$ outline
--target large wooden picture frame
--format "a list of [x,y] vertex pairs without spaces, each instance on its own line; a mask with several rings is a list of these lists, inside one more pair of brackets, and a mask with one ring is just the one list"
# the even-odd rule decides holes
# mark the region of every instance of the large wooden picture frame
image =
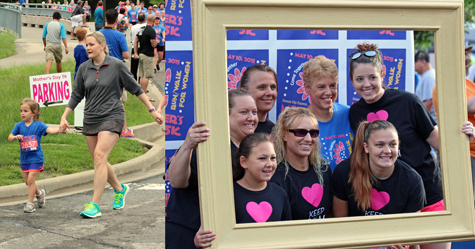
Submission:
[[[196,121],[205,121],[211,132],[210,140],[199,145],[198,155],[202,228],[213,230],[217,235],[212,248],[366,248],[399,243],[414,244],[474,239],[474,203],[472,194],[468,139],[460,132],[462,123],[467,118],[464,76],[464,30],[463,25],[464,13],[463,0],[437,1],[419,1],[387,0],[383,1],[273,0],[192,0],[193,24],[193,53],[195,104]],[[442,155],[442,172],[446,211],[425,213],[402,214],[365,217],[333,218],[321,220],[307,220],[236,225],[233,200],[227,96],[226,55],[226,29],[269,29],[390,30],[427,30],[435,32],[436,69],[438,89],[440,137],[440,148]]]

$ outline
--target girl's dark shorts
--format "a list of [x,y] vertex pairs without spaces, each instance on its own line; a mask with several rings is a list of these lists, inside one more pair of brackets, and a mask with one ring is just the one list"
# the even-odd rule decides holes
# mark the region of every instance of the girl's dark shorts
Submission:
[[100,123],[89,124],[85,123],[83,125],[83,135],[88,136],[97,136],[99,132],[104,131],[108,131],[116,133],[120,136],[122,132],[122,128],[124,123],[124,120],[114,119],[110,120],[107,120]]

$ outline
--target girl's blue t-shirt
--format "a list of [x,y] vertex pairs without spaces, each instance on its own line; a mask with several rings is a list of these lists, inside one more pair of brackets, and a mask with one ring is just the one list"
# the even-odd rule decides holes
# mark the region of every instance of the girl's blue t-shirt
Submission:
[[135,10],[129,10],[127,13],[129,20],[129,22],[138,22],[138,14],[137,10],[133,9]]
[[164,46],[164,44],[162,32],[166,31],[165,30],[165,27],[163,25],[160,25],[156,26],[152,26],[156,33],[156,38],[159,46]]
[[334,103],[333,108],[334,112],[332,118],[326,122],[322,122],[318,121],[318,125],[320,132],[319,138],[321,145],[322,155],[330,165],[331,169],[334,170],[337,165],[344,160],[350,157],[352,144],[354,135],[351,128],[349,118],[349,113],[350,107],[339,103]]
[[21,152],[20,159],[20,163],[23,164],[44,163],[44,155],[41,146],[41,137],[47,135],[46,130],[49,127],[41,121],[34,121],[27,127],[24,121],[23,121],[16,124],[11,133],[16,136],[17,135],[23,135],[23,139],[19,140]]

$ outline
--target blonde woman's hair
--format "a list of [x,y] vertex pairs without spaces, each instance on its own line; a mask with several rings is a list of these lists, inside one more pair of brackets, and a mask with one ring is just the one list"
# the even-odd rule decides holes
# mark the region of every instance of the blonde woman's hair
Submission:
[[24,98],[21,102],[20,106],[24,104],[25,104],[29,105],[30,109],[34,114],[35,112],[34,119],[35,121],[39,121],[40,119],[40,107],[38,103],[33,99],[29,98]]
[[[286,144],[283,138],[286,133],[292,127],[298,125],[304,117],[308,117],[311,119],[315,129],[318,127],[318,122],[315,117],[308,109],[299,107],[295,108],[289,108],[287,107],[279,116],[278,120],[272,131],[271,137],[272,137],[275,149],[276,155],[277,164],[284,162],[285,168],[285,177],[287,176],[289,169],[289,165],[286,159]],[[318,177],[319,183],[323,186],[323,179],[322,172],[326,171],[329,167],[328,162],[322,158],[321,153],[321,147],[319,139],[317,137],[316,143],[313,149],[308,157],[310,165],[314,170]]]
[[109,54],[109,50],[106,41],[106,39],[102,33],[98,31],[92,33],[87,35],[86,38],[89,37],[94,37],[100,45],[105,44],[105,47],[104,52],[107,56]]
[[322,55],[320,55],[306,62],[303,68],[303,79],[307,87],[311,87],[314,80],[323,78],[324,77],[331,77],[338,81],[338,70],[336,64],[331,60]]

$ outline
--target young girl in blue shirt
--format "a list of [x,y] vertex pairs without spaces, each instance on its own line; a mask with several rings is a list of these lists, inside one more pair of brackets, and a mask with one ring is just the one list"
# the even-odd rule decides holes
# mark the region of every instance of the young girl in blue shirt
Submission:
[[24,207],[24,213],[31,213],[36,211],[33,201],[36,194],[38,207],[42,208],[45,204],[45,189],[38,189],[35,182],[38,173],[44,171],[44,155],[40,144],[42,136],[49,134],[56,134],[64,132],[59,128],[54,129],[39,121],[40,113],[40,108],[38,103],[34,100],[29,98],[24,98],[20,104],[21,118],[23,121],[16,124],[8,138],[8,142],[12,142],[18,140],[20,144],[21,152],[20,160],[21,168],[25,182],[28,187],[28,200]]

